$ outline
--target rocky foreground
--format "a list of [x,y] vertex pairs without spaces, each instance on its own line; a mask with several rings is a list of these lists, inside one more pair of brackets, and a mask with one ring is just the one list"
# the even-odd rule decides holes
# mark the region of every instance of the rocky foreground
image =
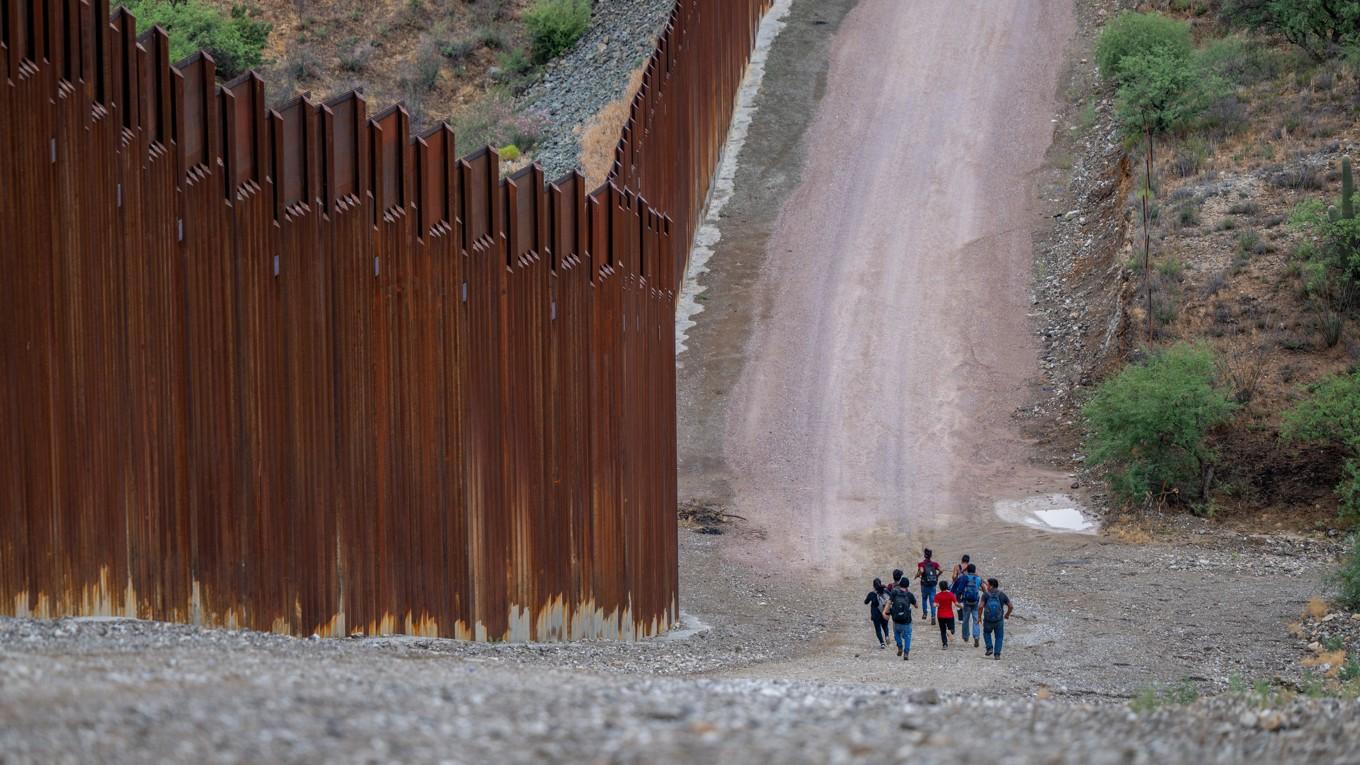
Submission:
[[[943,693],[894,687],[698,676],[675,677],[561,669],[572,650],[584,651],[583,667],[601,646],[557,648],[552,662],[536,662],[534,647],[500,649],[429,640],[313,641],[140,622],[78,621],[46,622],[0,619],[0,763],[109,762],[585,762],[618,763],[682,762],[903,762],[1125,763],[1360,762],[1360,700],[1312,699],[1294,692],[1238,688],[1201,700],[1189,688],[1133,700],[1085,703],[1043,698],[991,698],[985,693]],[[668,653],[681,640],[644,644],[629,651]]]

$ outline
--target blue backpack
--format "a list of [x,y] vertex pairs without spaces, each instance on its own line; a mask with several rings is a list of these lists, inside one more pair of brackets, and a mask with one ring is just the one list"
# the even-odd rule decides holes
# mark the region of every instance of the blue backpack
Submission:
[[963,583],[961,589],[960,598],[962,602],[967,603],[976,604],[980,598],[980,590],[981,580],[979,576],[971,574],[965,574],[962,578]]
[[1004,613],[1004,604],[1001,596],[1002,592],[998,591],[991,592],[984,606],[984,621],[994,623],[1003,621]]

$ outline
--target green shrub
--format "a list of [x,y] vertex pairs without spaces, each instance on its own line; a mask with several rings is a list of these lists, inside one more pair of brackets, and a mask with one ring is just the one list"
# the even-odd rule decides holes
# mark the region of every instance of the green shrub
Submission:
[[1161,14],[1126,12],[1118,16],[1106,26],[1097,42],[1095,55],[1103,75],[1118,86],[1116,114],[1127,136],[1180,132],[1197,125],[1211,106],[1215,107],[1204,127],[1219,128],[1219,133],[1232,133],[1237,122],[1239,106],[1232,102],[1231,93],[1224,83],[1247,75],[1236,68],[1246,66],[1255,74],[1257,61],[1244,65],[1240,58],[1246,43],[1225,43],[1213,46],[1202,53],[1196,53],[1189,25]]
[[271,29],[270,24],[258,18],[258,11],[250,10],[244,5],[234,5],[228,15],[201,0],[125,0],[124,4],[138,21],[139,30],[159,24],[168,34],[171,60],[178,61],[200,50],[210,54],[216,63],[218,74],[225,79],[231,79],[262,64],[264,47]]
[[1125,12],[1119,15],[1106,26],[1098,39],[1095,52],[1096,61],[1103,75],[1115,83],[1123,84],[1138,73],[1131,70],[1131,57],[1154,55],[1185,61],[1191,58],[1193,51],[1193,42],[1189,25],[1156,13]]
[[1149,52],[1130,55],[1121,60],[1124,75],[1116,97],[1116,115],[1126,135],[1137,136],[1149,132],[1155,135],[1182,131],[1192,126],[1214,100],[1221,96],[1221,82],[1192,58],[1183,58],[1160,48]]
[[543,64],[561,55],[571,48],[588,29],[591,16],[591,0],[539,0],[523,14],[531,38],[533,59],[536,64]]
[[1215,74],[1237,85],[1250,85],[1275,78],[1285,70],[1285,57],[1258,41],[1239,34],[1233,34],[1207,42],[1200,54],[1200,60],[1203,66]]
[[1178,282],[1183,278],[1185,267],[1183,262],[1177,257],[1171,256],[1159,262],[1156,267],[1157,271],[1163,276],[1173,281]]
[[1335,580],[1338,587],[1339,599],[1344,607],[1354,610],[1360,610],[1360,533],[1352,537],[1350,549],[1343,559],[1340,569],[1336,573]]
[[443,42],[440,47],[441,54],[446,58],[455,63],[461,62],[468,57],[476,50],[480,43],[472,38],[460,38],[453,40]]
[[1142,687],[1129,702],[1130,709],[1138,714],[1146,714],[1168,706],[1187,706],[1195,703],[1199,698],[1199,691],[1189,679],[1184,679],[1173,685],[1166,685],[1159,687]]
[[511,49],[501,52],[497,58],[498,66],[506,73],[516,76],[526,74],[533,67],[533,62],[525,52],[519,49]]
[[1343,515],[1352,520],[1360,520],[1360,369],[1347,375],[1339,375],[1329,378],[1314,386],[1307,398],[1285,413],[1281,436],[1287,440],[1309,443],[1330,443],[1342,447],[1349,455],[1343,466],[1343,479],[1337,487]]
[[1149,496],[1173,494],[1187,496],[1200,503],[1207,499],[1216,453],[1205,443],[1209,430],[1227,420],[1237,407],[1215,384],[1215,359],[1211,352],[1201,347],[1180,344],[1155,354],[1141,364],[1131,365],[1102,384],[1084,410],[1089,430],[1088,446],[1092,464],[1106,468],[1113,491],[1125,500],[1135,501]]
[[1338,52],[1360,40],[1360,3],[1355,0],[1224,0],[1223,17],[1229,21],[1257,31],[1281,35],[1319,61]]
[[546,121],[541,114],[534,112],[517,112],[513,100],[508,95],[492,93],[454,116],[453,123],[459,154],[466,153],[487,146],[501,147],[513,144],[522,154],[531,151],[537,144],[546,126]]
[[497,27],[493,26],[480,27],[475,33],[474,36],[478,43],[490,50],[502,50],[509,47],[509,41],[504,31]]

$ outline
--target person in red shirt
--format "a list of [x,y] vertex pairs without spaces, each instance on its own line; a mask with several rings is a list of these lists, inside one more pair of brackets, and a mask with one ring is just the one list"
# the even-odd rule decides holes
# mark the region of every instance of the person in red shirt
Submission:
[[954,632],[955,622],[954,607],[958,602],[956,596],[951,592],[947,582],[941,581],[939,591],[935,596],[935,605],[937,610],[938,622],[942,644],[942,649],[948,649],[948,636]]

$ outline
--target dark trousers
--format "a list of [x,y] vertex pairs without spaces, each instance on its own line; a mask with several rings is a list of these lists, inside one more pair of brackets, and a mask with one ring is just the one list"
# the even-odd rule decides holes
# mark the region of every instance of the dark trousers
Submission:
[[952,632],[954,628],[955,619],[952,617],[938,617],[937,621],[939,626],[942,644],[947,646],[948,642],[948,634]]
[[885,644],[891,639],[892,635],[891,628],[886,620],[876,618],[872,620],[876,637],[881,644]]

